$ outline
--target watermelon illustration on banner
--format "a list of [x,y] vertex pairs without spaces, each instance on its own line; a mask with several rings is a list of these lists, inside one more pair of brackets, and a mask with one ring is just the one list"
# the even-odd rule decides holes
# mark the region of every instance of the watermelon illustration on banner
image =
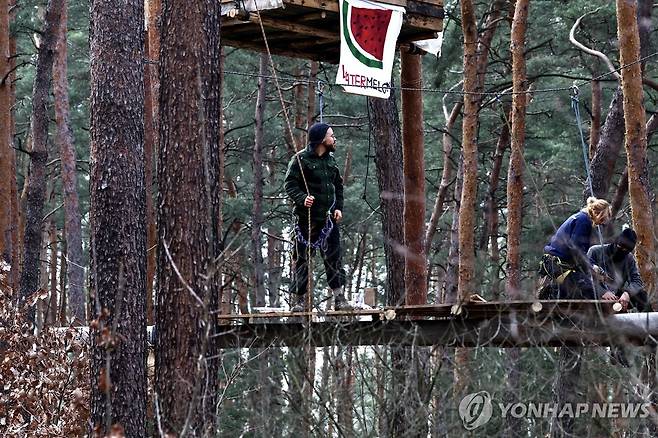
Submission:
[[396,49],[396,44],[400,31],[405,10],[401,7],[369,1],[359,0],[339,0],[341,18],[340,23],[341,40],[340,61],[336,80],[336,84],[342,85],[346,92],[381,98],[388,98],[390,94],[391,73]]

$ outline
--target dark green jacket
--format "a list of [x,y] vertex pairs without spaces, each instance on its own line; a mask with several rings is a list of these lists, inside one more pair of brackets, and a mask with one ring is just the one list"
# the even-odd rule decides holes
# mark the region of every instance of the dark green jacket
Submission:
[[[316,221],[324,221],[329,211],[343,210],[343,181],[333,153],[325,153],[321,158],[312,150],[307,148],[297,154],[301,160],[305,178],[311,195],[315,198],[311,211],[311,220]],[[302,220],[307,217],[307,208],[303,206],[307,193],[299,167],[297,157],[293,157],[289,164],[285,179],[285,189],[287,194],[295,204],[295,212]]]

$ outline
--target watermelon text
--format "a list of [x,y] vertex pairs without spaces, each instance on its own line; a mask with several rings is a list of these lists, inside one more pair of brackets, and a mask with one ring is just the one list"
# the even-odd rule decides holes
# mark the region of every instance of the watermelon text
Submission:
[[346,70],[344,65],[341,66],[342,71],[342,75],[344,83],[342,85],[354,86],[366,88],[371,88],[376,90],[380,92],[384,92],[390,88],[390,83],[388,82],[382,83],[375,78],[367,76],[360,74],[354,74],[347,71]]

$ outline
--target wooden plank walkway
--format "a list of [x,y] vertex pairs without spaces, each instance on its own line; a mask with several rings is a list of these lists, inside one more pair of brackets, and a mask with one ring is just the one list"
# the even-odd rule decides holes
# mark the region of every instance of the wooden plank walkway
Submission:
[[617,314],[611,302],[577,300],[573,301],[561,300],[557,301],[525,301],[478,303],[466,303],[459,307],[448,305],[431,305],[321,313],[313,312],[301,313],[279,312],[238,315],[216,315],[222,324],[213,338],[220,348],[243,348],[288,347],[344,345],[450,346],[455,347],[473,347],[480,346],[513,347],[576,345],[609,345],[618,343],[653,344],[658,333],[658,313],[628,314]]

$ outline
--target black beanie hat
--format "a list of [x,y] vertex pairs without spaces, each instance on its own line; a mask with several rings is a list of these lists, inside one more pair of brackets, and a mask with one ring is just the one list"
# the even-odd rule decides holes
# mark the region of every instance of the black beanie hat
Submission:
[[623,229],[619,236],[617,237],[616,242],[618,244],[632,250],[634,249],[637,241],[637,234],[632,228],[628,227],[628,228]]
[[314,148],[321,143],[322,143],[330,126],[324,123],[316,123],[311,126],[308,132],[308,142],[310,147]]

